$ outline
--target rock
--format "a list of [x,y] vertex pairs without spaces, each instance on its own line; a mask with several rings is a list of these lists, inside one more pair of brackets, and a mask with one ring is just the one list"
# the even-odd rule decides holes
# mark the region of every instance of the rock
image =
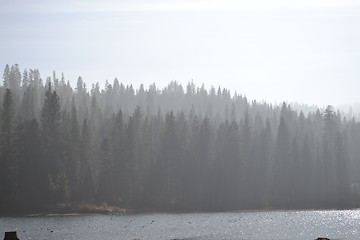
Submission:
[[5,232],[5,235],[4,240],[19,240],[17,237],[17,233],[16,231],[13,231],[9,232]]

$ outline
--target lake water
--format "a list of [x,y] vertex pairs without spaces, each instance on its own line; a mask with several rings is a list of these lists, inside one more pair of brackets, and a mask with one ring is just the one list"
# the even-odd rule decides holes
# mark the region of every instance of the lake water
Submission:
[[[327,237],[331,239],[360,239],[360,210],[345,210],[343,211],[280,211],[258,212],[240,212],[172,214],[156,213],[115,216],[102,215],[88,216],[34,217],[22,217],[0,218],[0,230],[3,235],[5,231],[17,231],[20,240],[30,239],[43,240],[92,240],[130,240],[134,239],[147,240],[168,240],[172,239],[217,240],[250,239],[315,239],[319,237]],[[0,235],[0,240],[4,236]]]

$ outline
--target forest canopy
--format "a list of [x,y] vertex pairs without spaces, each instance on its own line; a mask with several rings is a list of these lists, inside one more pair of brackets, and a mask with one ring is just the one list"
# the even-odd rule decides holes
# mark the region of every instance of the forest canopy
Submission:
[[153,83],[146,90],[142,84],[136,89],[131,85],[124,85],[116,79],[110,84],[107,80],[103,89],[98,83],[88,87],[80,76],[74,89],[64,77],[55,75],[42,79],[38,69],[22,70],[16,65],[6,65],[0,90],[0,201],[0,211],[38,211],[57,204],[78,202],[97,203],[103,202],[125,208],[169,210],[201,210],[205,211],[251,209],[347,208],[360,206],[360,123],[354,118],[347,119],[330,105],[323,110],[318,109],[307,111],[294,110],[288,103],[277,105],[254,101],[249,102],[246,97],[236,93],[232,95],[228,89],[198,87],[190,81],[185,88],[174,80],[161,90]]

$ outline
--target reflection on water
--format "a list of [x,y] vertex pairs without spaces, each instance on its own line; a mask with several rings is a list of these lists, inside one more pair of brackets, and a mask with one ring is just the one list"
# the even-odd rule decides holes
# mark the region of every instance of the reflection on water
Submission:
[[47,240],[70,240],[109,239],[130,240],[134,239],[157,240],[183,239],[204,240],[219,239],[223,240],[244,239],[315,239],[319,237],[327,237],[333,239],[360,239],[360,210],[346,210],[344,211],[285,211],[251,212],[203,213],[170,214],[157,213],[115,216],[80,216],[0,218],[0,229],[2,233],[6,231],[18,231],[18,237],[22,240],[26,239]]

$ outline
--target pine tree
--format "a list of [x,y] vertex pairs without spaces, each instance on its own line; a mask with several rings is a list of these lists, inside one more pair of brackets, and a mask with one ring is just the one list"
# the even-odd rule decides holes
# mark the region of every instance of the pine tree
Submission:
[[0,155],[0,190],[3,193],[0,198],[1,204],[2,207],[6,207],[12,202],[16,188],[17,182],[16,174],[17,172],[17,164],[15,156],[14,144],[14,104],[13,102],[12,91],[7,87],[4,97],[2,105],[0,111],[1,122]]
[[65,170],[61,159],[61,148],[59,145],[60,134],[59,131],[61,118],[60,109],[59,97],[57,95],[56,91],[52,91],[50,83],[46,92],[43,106],[41,112],[41,133],[42,143],[44,155],[44,163],[48,172],[50,191],[48,194],[52,193],[52,199],[54,202],[58,198],[60,193],[61,185],[66,184],[63,182],[58,182],[65,179],[65,174],[61,172]]
[[73,195],[77,197],[75,198],[77,198],[81,197],[78,195],[80,188],[80,173],[81,169],[80,158],[81,158],[80,153],[80,129],[77,117],[77,113],[74,102],[71,110],[70,117],[70,155],[69,162],[67,165],[67,171],[69,176],[69,180],[71,184],[70,188],[72,196]]
[[344,139],[343,134],[338,131],[335,138],[335,149],[334,147],[335,154],[336,184],[337,200],[338,198],[337,206],[347,208],[351,206],[349,201],[350,197],[350,187],[348,172],[349,174],[347,155],[345,151],[345,143]]
[[276,141],[275,160],[274,170],[273,193],[274,194],[273,199],[273,205],[277,207],[283,207],[287,208],[291,206],[292,201],[291,186],[289,181],[291,172],[290,163],[291,159],[290,150],[290,138],[287,126],[284,117],[281,117],[278,129]]
[[159,198],[158,201],[162,203],[164,207],[165,206],[170,206],[176,204],[177,198],[177,193],[179,189],[180,180],[178,175],[179,167],[179,142],[176,130],[176,126],[175,117],[172,111],[166,115],[165,120],[165,126],[162,146],[159,154],[159,158],[157,163],[156,168],[157,169],[155,182],[158,187],[158,191],[157,193]]
[[113,181],[116,183],[116,187],[112,190],[114,193],[114,200],[119,203],[126,204],[127,185],[128,179],[131,176],[128,176],[128,167],[129,163],[126,160],[126,155],[125,153],[126,149],[125,129],[124,123],[123,114],[121,110],[119,110],[114,119],[111,133],[112,137],[112,145],[113,167],[114,177]]
[[114,203],[115,199],[113,188],[114,181],[113,167],[114,169],[113,163],[111,158],[109,142],[107,138],[105,138],[101,143],[100,149],[99,158],[101,162],[101,166],[98,193],[99,197],[98,195],[99,200],[109,203]]
[[91,140],[90,131],[87,123],[87,119],[84,119],[82,126],[81,133],[80,157],[80,173],[79,171],[80,177],[80,190],[79,188],[80,193],[79,193],[81,201],[89,201],[94,200],[95,196],[94,176],[93,174],[92,167],[90,163],[91,144]]
[[5,89],[10,88],[10,68],[8,64],[7,64],[4,70],[3,77],[3,86]]
[[335,113],[333,107],[329,105],[325,110],[323,119],[324,123],[323,138],[323,157],[322,162],[323,180],[323,184],[325,193],[323,197],[323,201],[328,207],[332,207],[336,205],[336,188],[334,187],[336,183],[335,170],[335,156],[333,150],[335,146],[335,140],[337,129],[336,118]]
[[31,120],[24,120],[17,128],[17,143],[19,167],[18,176],[19,182],[17,190],[16,197],[20,209],[24,209],[41,210],[46,202],[44,196],[48,188],[48,178],[45,167],[41,160],[42,156],[41,146],[39,143],[41,139],[40,134],[39,125],[36,119]]
[[140,130],[142,119],[142,114],[141,107],[137,106],[128,121],[126,132],[127,144],[126,148],[127,148],[126,158],[129,163],[130,172],[129,187],[129,201],[131,201],[135,204],[138,204],[137,200],[141,200],[142,188],[144,187],[140,184],[144,181],[143,177],[144,177],[142,170],[141,148],[142,142],[141,144]]

